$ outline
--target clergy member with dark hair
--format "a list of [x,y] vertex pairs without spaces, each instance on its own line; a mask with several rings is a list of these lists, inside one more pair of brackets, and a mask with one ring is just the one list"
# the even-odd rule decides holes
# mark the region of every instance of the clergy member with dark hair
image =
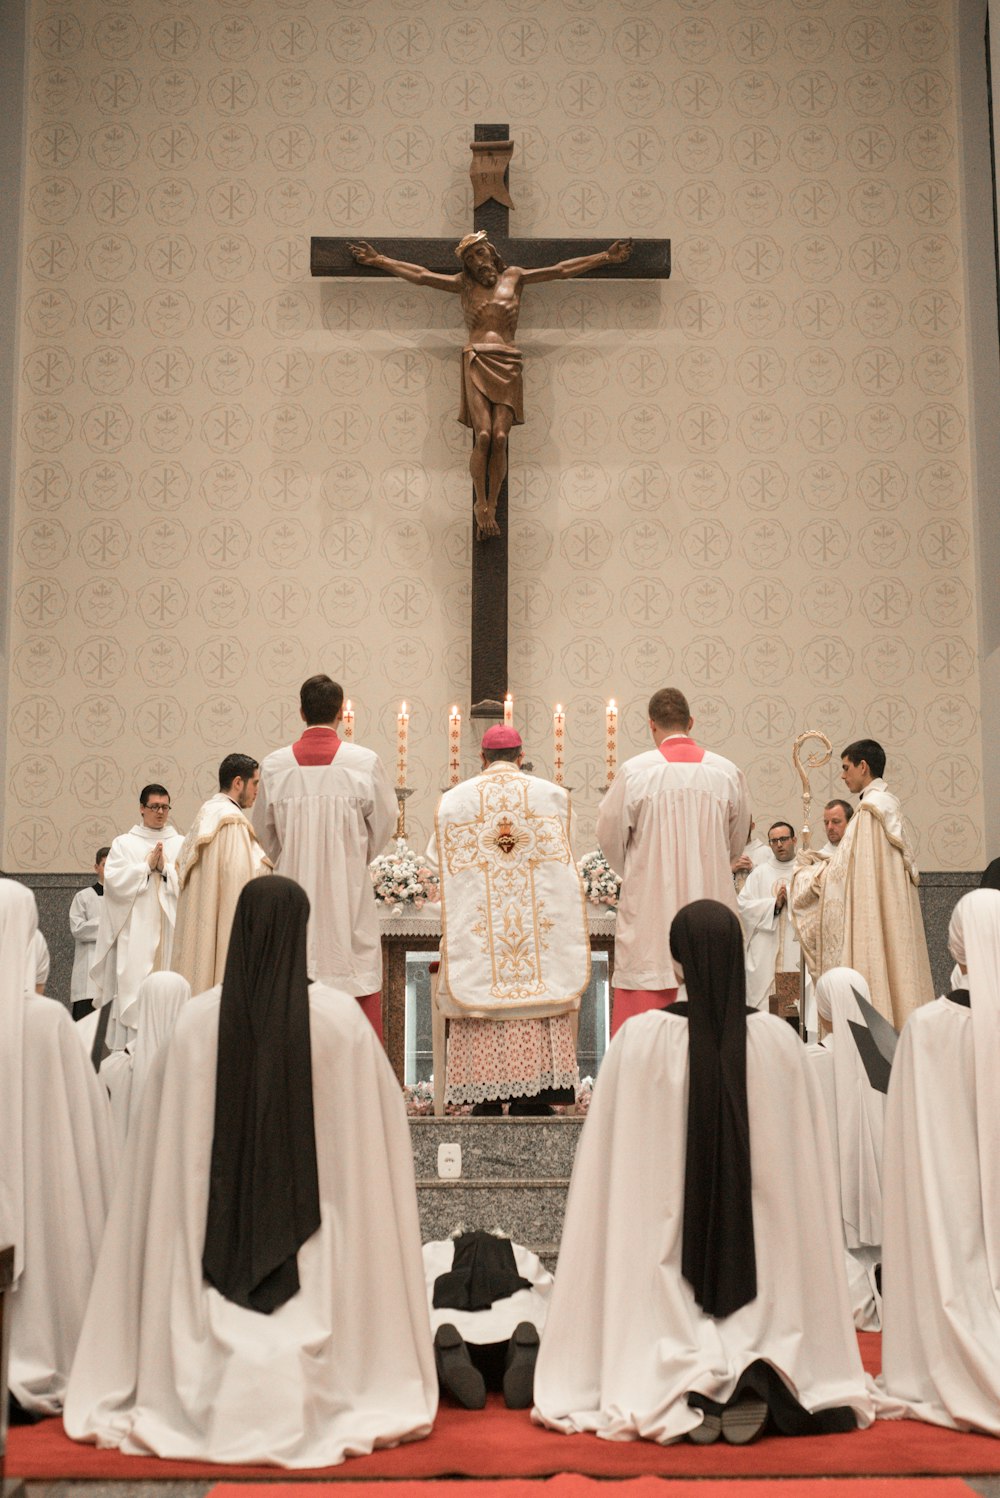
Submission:
[[386,847],[396,823],[397,805],[391,781],[376,752],[339,736],[345,694],[341,686],[323,673],[306,680],[300,688],[300,715],[306,727],[296,743],[268,754],[261,764],[259,786],[252,814],[253,828],[276,872],[296,880],[308,894],[311,907],[308,935],[308,970],[310,978],[354,996],[381,1038],[382,955],[378,916],[368,865]]
[[70,1436],[135,1453],[205,1461],[319,1468],[429,1433],[436,1412],[437,1385],[425,1290],[411,1148],[401,1093],[381,1045],[351,996],[308,982],[306,967],[307,896],[293,881],[277,876],[249,882],[236,907],[223,984],[187,1002],[171,1037],[152,1065],[105,1235],[66,1401],[64,1422]]
[[535,1420],[561,1432],[592,1432],[607,1438],[747,1442],[769,1423],[784,1435],[843,1431],[870,1424],[874,1411],[865,1384],[847,1293],[833,1163],[819,1095],[806,1063],[804,1047],[786,1022],[746,1008],[742,938],[736,914],[716,901],[696,901],[677,914],[670,931],[670,948],[688,995],[685,1002],[634,1017],[619,1031],[602,1065],[575,1160],[555,1286],[535,1372]]

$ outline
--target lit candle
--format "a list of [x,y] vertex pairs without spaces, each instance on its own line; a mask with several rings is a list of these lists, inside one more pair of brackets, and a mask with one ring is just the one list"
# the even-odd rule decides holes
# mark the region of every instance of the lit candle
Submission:
[[461,715],[457,706],[453,706],[449,715],[449,784],[455,787],[460,781],[461,722]]
[[554,782],[561,785],[563,781],[565,741],[565,714],[561,704],[556,704],[553,724],[554,740],[553,775]]
[[407,763],[409,714],[404,700],[397,718],[397,786],[405,789],[407,782]]
[[513,698],[511,692],[506,692],[503,707],[503,721],[505,727],[513,727]]
[[347,699],[343,710],[341,726],[341,737],[344,741],[352,742],[354,737],[354,724],[355,716],[351,700]]
[[618,712],[615,699],[609,699],[606,710],[606,782],[609,786],[613,782],[616,772]]

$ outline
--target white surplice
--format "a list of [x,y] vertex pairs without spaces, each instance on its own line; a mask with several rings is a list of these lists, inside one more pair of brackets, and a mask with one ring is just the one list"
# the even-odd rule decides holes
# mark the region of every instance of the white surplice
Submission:
[[823,1107],[800,1043],[784,1021],[757,1013],[747,1018],[747,1082],[757,1296],[732,1315],[717,1320],[702,1312],[681,1273],[688,1081],[688,1022],[667,1010],[640,1014],[622,1027],[606,1053],[575,1159],[555,1284],[536,1369],[534,1419],[563,1432],[595,1432],[606,1439],[675,1441],[702,1422],[686,1400],[691,1390],[724,1404],[742,1372],[758,1358],[771,1364],[807,1412],[850,1405],[862,1427],[873,1419],[848,1301],[833,1169]]
[[511,1243],[517,1274],[530,1282],[530,1287],[498,1300],[485,1309],[473,1311],[447,1307],[436,1308],[432,1305],[436,1278],[451,1271],[454,1257],[454,1239],[425,1242],[422,1252],[432,1334],[443,1324],[454,1325],[465,1342],[479,1346],[508,1341],[521,1321],[529,1322],[541,1333],[544,1326],[554,1281],[551,1274],[532,1251],[517,1243]]
[[980,1430],[1000,1436],[1000,1111],[996,1103],[1000,1071],[1000,891],[980,889],[963,896],[952,917],[952,933],[961,912],[964,928],[964,953],[952,952],[968,965],[969,1009],[944,997],[918,1008],[906,1022],[894,1057],[886,1116],[883,1179],[883,1352],[881,1384],[907,1415],[951,1428]]
[[201,806],[184,840],[176,861],[178,888],[176,924],[170,968],[188,980],[194,993],[204,992],[223,980],[234,911],[241,891],[251,879],[271,869],[247,815],[225,791],[218,792]]
[[[747,1006],[766,1010],[776,971],[799,973],[800,947],[790,913],[788,894],[795,862],[782,863],[769,854],[766,860],[761,860],[749,874],[738,896],[738,909],[746,940]],[[786,901],[779,913],[775,907],[775,889],[780,884],[786,885]]]
[[[94,961],[90,974],[90,991],[95,1007],[113,1004],[105,1040],[110,1050],[121,1049],[133,1038],[134,1015],[132,1010],[141,980],[156,969],[169,969],[178,893],[176,861],[184,839],[171,825],[157,831],[139,824],[113,840],[105,865],[104,889]],[[163,871],[150,869],[148,859],[158,841],[163,843]]]
[[15,1286],[10,1298],[10,1388],[25,1408],[44,1415],[59,1412],[87,1301],[113,1183],[115,1164],[107,1102],[64,1006],[33,993],[36,906],[31,892],[11,880],[0,880],[0,1240],[15,1248]]
[[90,968],[93,963],[103,897],[94,886],[87,886],[74,896],[69,912],[69,927],[74,940],[74,959],[71,979],[70,1004],[86,1001]]
[[596,839],[610,865],[623,879],[616,922],[615,985],[620,988],[653,990],[676,987],[677,981],[669,950],[669,928],[677,911],[695,899],[716,899],[738,914],[731,863],[743,853],[750,825],[749,796],[744,774],[728,760],[707,750],[701,762],[669,762],[658,748],[624,761],[599,808]]
[[221,989],[191,999],[150,1073],[137,1126],[129,1142],[68,1391],[64,1420],[69,1436],[131,1452],[205,1461],[321,1467],[429,1433],[436,1412],[437,1385],[421,1256],[412,1154],[404,1106],[397,1081],[369,1022],[349,996],[313,984],[309,993],[314,1108],[321,1225],[297,1252],[300,1291],[268,1316],[234,1305],[203,1280],[202,1265],[212,1148]]
[[307,892],[311,905],[307,935],[309,976],[358,998],[379,992],[382,978],[381,940],[377,908],[368,865],[385,847],[395,827],[398,805],[387,773],[375,751],[344,741],[329,765],[298,765],[291,747],[280,749],[265,757],[252,817],[255,831],[276,872],[296,880]]

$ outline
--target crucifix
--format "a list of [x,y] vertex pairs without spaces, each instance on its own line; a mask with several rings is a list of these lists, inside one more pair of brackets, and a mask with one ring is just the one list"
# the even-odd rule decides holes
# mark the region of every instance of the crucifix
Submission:
[[[574,239],[513,239],[509,237],[509,164],[513,146],[506,124],[476,124],[471,173],[474,190],[474,231],[455,245],[451,239],[398,238],[382,241],[384,249],[342,238],[312,237],[311,272],[314,276],[394,275],[419,285],[460,295],[470,340],[463,349],[460,420],[473,430],[471,469],[476,533],[473,546],[471,687],[472,717],[499,717],[507,684],[508,559],[506,539],[508,436],[511,426],[523,422],[521,353],[514,343],[522,290],[530,283],[580,276],[626,279],[666,279],[670,273],[670,243],[666,240],[618,240],[608,247],[601,241]],[[463,269],[455,272],[456,256]]]

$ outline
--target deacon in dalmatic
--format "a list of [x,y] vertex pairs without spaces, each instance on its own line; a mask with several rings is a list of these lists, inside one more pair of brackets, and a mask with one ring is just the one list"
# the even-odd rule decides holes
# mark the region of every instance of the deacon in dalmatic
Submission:
[[110,1050],[123,1049],[135,1035],[134,1005],[140,983],[152,970],[170,969],[178,890],[176,863],[184,838],[168,821],[171,797],[164,786],[149,783],[140,793],[140,822],[113,840],[106,862],[98,933],[89,989],[96,1008],[112,1005],[105,1039]]
[[483,772],[443,794],[436,816],[434,854],[440,870],[442,910],[441,962],[436,994],[437,1007],[451,1020],[447,1054],[447,1102],[474,1104],[475,1114],[500,1113],[506,1100],[512,1113],[548,1112],[552,1103],[573,1103],[578,1075],[570,1014],[577,1009],[590,975],[590,950],[584,893],[570,845],[570,796],[564,788],[522,772],[523,746],[517,730],[497,724],[484,734],[481,749]]
[[919,877],[899,801],[883,778],[887,755],[875,740],[863,739],[850,743],[842,752],[842,778],[849,793],[860,795],[860,804],[830,858],[811,852],[799,854],[800,867],[792,878],[792,915],[813,981],[834,966],[851,966],[866,976],[875,1008],[899,1030],[913,1010],[935,997],[918,892]]
[[337,730],[342,720],[344,689],[323,673],[307,679],[300,688],[300,714],[306,728],[297,742],[268,754],[261,766],[259,791],[253,806],[253,827],[275,871],[296,880],[309,894],[308,969],[311,978],[352,995],[358,1002],[381,1038],[382,953],[378,917],[368,865],[386,846],[397,820],[396,800],[388,774],[376,752],[340,738]]
[[251,879],[272,870],[246,813],[255,802],[260,776],[258,762],[250,756],[236,752],[227,756],[219,766],[219,791],[201,806],[186,836],[177,859],[178,895],[177,918],[171,968],[189,981],[192,993],[201,993],[222,981],[234,911],[243,886]]
[[[754,1009],[766,1009],[778,973],[799,973],[800,947],[788,906],[788,891],[796,853],[797,841],[794,828],[786,821],[777,821],[768,830],[769,856],[754,867],[738,895],[739,912],[746,938],[747,1004]],[[807,977],[806,1011],[814,1010],[810,982]]]

